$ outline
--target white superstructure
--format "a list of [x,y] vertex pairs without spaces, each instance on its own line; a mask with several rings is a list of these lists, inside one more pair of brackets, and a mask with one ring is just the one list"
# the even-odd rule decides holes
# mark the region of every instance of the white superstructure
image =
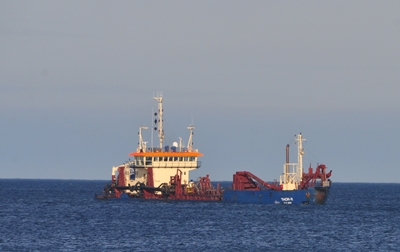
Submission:
[[[182,147],[182,139],[179,137],[179,146],[177,142],[172,142],[170,146],[164,144],[163,117],[163,100],[162,96],[154,97],[158,102],[158,110],[155,114],[156,117],[154,130],[158,131],[159,147],[148,147],[142,136],[142,131],[148,128],[141,126],[138,133],[139,139],[139,143],[136,151],[129,154],[133,159],[122,165],[112,167],[113,182],[119,186],[132,186],[138,183],[142,183],[147,186],[152,187],[157,187],[164,183],[169,183],[172,175],[173,177],[179,168],[182,172],[182,181],[184,184],[189,183],[189,172],[200,167],[201,163],[198,158],[203,155],[198,150],[193,148],[193,134],[194,126],[188,126],[189,138],[187,147]],[[117,179],[117,173],[119,174]]]
[[303,138],[301,133],[296,136],[296,143],[298,146],[298,162],[296,163],[289,163],[287,159],[287,161],[284,165],[284,171],[282,175],[280,177],[280,184],[283,190],[297,190],[302,180],[303,170],[302,164],[303,160],[302,159],[304,154],[304,150],[302,146],[302,141],[307,140]]

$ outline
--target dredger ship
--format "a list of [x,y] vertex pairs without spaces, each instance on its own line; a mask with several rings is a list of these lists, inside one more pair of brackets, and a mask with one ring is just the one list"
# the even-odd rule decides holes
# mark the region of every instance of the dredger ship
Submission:
[[154,130],[158,132],[159,147],[147,147],[147,142],[143,141],[142,131],[149,128],[140,126],[138,135],[139,141],[136,151],[129,154],[134,159],[120,165],[112,167],[111,184],[107,184],[101,195],[94,195],[98,199],[120,199],[124,198],[175,201],[215,201],[237,203],[284,204],[324,204],[327,200],[331,183],[330,178],[332,171],[327,172],[327,167],[323,164],[318,164],[315,170],[310,166],[306,172],[303,171],[302,159],[304,152],[302,145],[304,139],[301,133],[295,136],[298,160],[294,163],[289,163],[289,145],[286,146],[286,161],[283,166],[283,172],[278,181],[267,182],[248,171],[238,171],[233,176],[233,181],[230,188],[221,188],[220,183],[211,183],[209,175],[202,177],[195,181],[190,180],[189,172],[200,168],[201,164],[199,158],[204,155],[193,147],[193,136],[194,126],[186,127],[189,131],[189,140],[185,147],[181,138],[170,145],[164,145],[163,114],[163,96],[152,97],[158,102],[158,111],[154,113]]

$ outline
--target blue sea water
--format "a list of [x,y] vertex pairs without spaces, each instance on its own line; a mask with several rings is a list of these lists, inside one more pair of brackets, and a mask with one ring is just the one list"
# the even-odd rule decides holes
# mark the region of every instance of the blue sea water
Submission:
[[269,251],[273,250],[290,251],[400,251],[400,184],[370,184],[334,183],[327,204],[323,205],[260,205],[205,202],[176,202],[127,200],[95,200],[94,194],[101,191],[106,181],[48,180],[33,180],[1,179],[0,187],[0,251]]

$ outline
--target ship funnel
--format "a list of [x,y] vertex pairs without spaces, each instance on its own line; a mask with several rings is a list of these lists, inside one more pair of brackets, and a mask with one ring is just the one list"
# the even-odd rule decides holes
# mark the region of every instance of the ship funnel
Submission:
[[290,163],[289,162],[289,149],[290,145],[288,143],[286,146],[286,164]]
[[286,174],[289,173],[289,149],[290,145],[288,143],[286,146],[286,157],[285,172]]

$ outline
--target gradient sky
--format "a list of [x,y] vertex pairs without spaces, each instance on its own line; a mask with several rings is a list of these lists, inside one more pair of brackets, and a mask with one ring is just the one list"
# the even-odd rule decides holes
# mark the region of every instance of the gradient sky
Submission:
[[[400,1],[101,1],[14,1],[2,0],[0,7],[0,178],[109,179],[112,166],[128,161],[128,154],[136,149],[138,128],[142,125],[150,126],[157,103],[151,98],[158,92],[163,92],[164,102],[166,144],[188,137],[187,125],[195,123],[194,146],[204,153],[202,168],[191,173],[192,179],[209,173],[212,180],[231,180],[235,171],[248,170],[268,181],[278,179],[283,170],[286,144],[291,144],[291,161],[296,162],[294,135],[301,132],[306,139],[304,165],[323,163],[333,170],[332,180],[340,182],[400,182],[400,132]],[[152,142],[149,129],[144,135],[147,141]]]

